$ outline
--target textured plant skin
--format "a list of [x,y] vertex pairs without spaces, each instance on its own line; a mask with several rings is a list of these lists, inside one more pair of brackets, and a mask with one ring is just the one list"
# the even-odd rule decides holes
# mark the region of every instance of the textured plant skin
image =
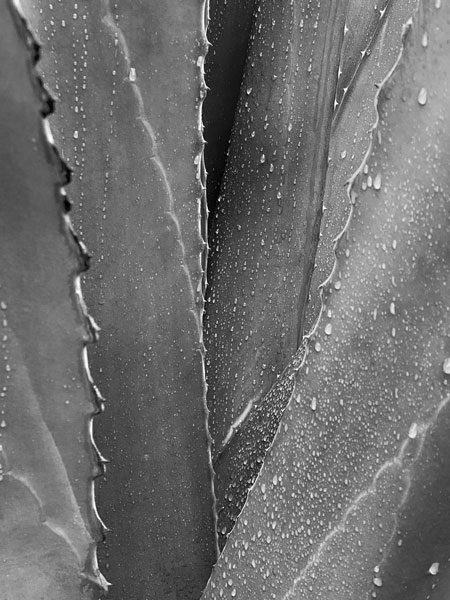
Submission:
[[205,79],[209,89],[203,105],[203,118],[207,148],[205,155],[205,164],[207,172],[207,193],[209,214],[214,213],[225,167],[229,143],[240,90],[251,29],[254,19],[254,12],[259,0],[209,0],[209,19],[207,29],[208,42],[210,46],[205,64]]
[[67,213],[69,205],[62,187],[69,182],[69,173],[52,143],[42,117],[51,112],[53,104],[35,72],[38,48],[14,3],[0,2],[0,161],[2,196],[0,204],[0,291],[2,361],[0,375],[0,593],[2,600],[93,600],[108,586],[97,567],[96,544],[102,537],[102,525],[97,515],[93,497],[94,478],[101,473],[101,462],[92,438],[92,416],[100,411],[101,401],[91,382],[85,358],[85,345],[95,337],[95,327],[85,311],[78,284],[80,273],[87,268],[87,257],[72,229]]
[[217,556],[212,471],[207,430],[202,332],[204,243],[201,228],[206,221],[201,110],[204,93],[203,65],[207,47],[205,32],[206,6],[202,1],[69,2],[49,4],[43,1],[26,3],[27,11],[45,47],[44,77],[60,102],[59,118],[52,123],[65,155],[74,172],[73,191],[80,199],[77,215],[84,239],[93,254],[92,269],[84,284],[87,302],[102,329],[99,344],[90,354],[93,374],[108,404],[105,412],[96,424],[96,435],[107,458],[111,461],[97,495],[100,509],[110,530],[99,560],[112,584],[109,597],[114,600],[198,599]]
[[374,41],[377,39],[387,16],[387,12],[398,3],[398,0],[379,0],[374,3],[372,0],[350,0],[347,13],[345,38],[342,47],[338,83],[336,89],[336,104],[339,106],[346,95],[354,86],[354,81],[370,55]]
[[424,0],[403,38],[403,48],[395,66],[376,94],[377,118],[368,155],[350,182],[351,216],[337,244],[334,272],[324,288],[322,317],[310,339],[311,350],[304,369],[299,372],[295,397],[286,411],[277,438],[203,596],[204,600],[216,598],[333,599],[359,600],[373,598],[445,598],[448,593],[450,542],[449,500],[449,389],[450,363],[449,229],[450,221],[448,164],[449,160],[450,70],[447,45],[450,35],[450,4]]
[[[346,92],[345,104],[334,114],[334,125],[330,142],[330,150],[324,197],[325,209],[321,224],[321,236],[318,244],[309,302],[306,308],[305,327],[307,331],[313,326],[319,314],[321,305],[320,285],[331,273],[333,266],[333,250],[334,240],[345,224],[350,210],[345,184],[364,158],[369,142],[368,131],[376,113],[373,105],[374,81],[381,81],[397,59],[401,44],[401,30],[417,3],[416,0],[401,0],[394,4],[388,4],[389,12],[366,11],[366,23],[359,5],[351,4],[347,15],[346,36],[341,58],[341,64],[347,64],[347,72],[353,64],[354,71],[352,78],[344,70],[338,81],[338,88],[343,76],[353,82]],[[259,400],[236,430],[215,462],[219,544],[223,546],[245,502],[248,492],[261,468],[266,451],[272,442],[284,410],[291,398],[294,385],[294,374],[299,368],[304,348],[294,355],[284,372],[265,396]],[[348,57],[354,51],[361,62],[351,62]],[[373,18],[374,14],[379,16],[376,23]]]
[[210,410],[210,430],[214,441],[213,458],[217,458],[233,424],[254,403],[264,397],[288,363],[301,341],[302,322],[318,237],[340,46],[343,36],[346,2],[277,2],[266,0],[260,3],[251,42],[220,200],[211,227],[209,283],[210,287],[205,320],[205,335],[207,351],[208,406]]
[[323,201],[324,211],[321,222],[321,231],[315,259],[315,267],[311,281],[310,296],[305,315],[305,331],[309,332],[313,328],[321,309],[320,286],[329,276],[333,268],[335,240],[345,225],[350,209],[346,187],[347,183],[364,158],[369,144],[368,133],[376,115],[373,100],[375,88],[387,75],[397,59],[401,46],[401,34],[403,26],[417,6],[417,0],[398,0],[376,4],[354,0],[349,6],[341,62],[341,75],[338,81],[336,100],[342,87],[346,88],[345,98],[341,98],[334,114],[326,182]]
[[293,395],[295,386],[295,375],[303,364],[307,351],[307,340],[304,340],[298,351],[294,355],[286,368],[266,396],[256,403],[243,423],[238,426],[214,465],[216,476],[216,486],[219,544],[220,550],[225,546],[227,538],[233,527],[245,503],[249,490],[253,485],[262,466],[267,451],[273,441],[278,428],[282,415]]

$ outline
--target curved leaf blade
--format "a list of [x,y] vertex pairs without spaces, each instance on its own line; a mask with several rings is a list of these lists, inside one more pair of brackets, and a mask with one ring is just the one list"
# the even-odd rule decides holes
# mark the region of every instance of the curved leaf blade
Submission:
[[[416,564],[430,565],[450,551],[448,538],[442,539],[438,532],[439,523],[429,514],[421,525],[413,524],[425,511],[414,512],[433,490],[435,516],[441,518],[444,531],[448,531],[448,464],[446,427],[449,417],[448,368],[450,320],[449,271],[450,250],[448,232],[450,224],[448,164],[449,160],[450,68],[448,57],[450,6],[426,0],[404,39],[404,49],[392,74],[383,82],[377,101],[379,120],[373,132],[371,153],[351,182],[352,215],[338,243],[334,273],[325,290],[322,318],[311,340],[313,350],[298,380],[296,398],[289,406],[275,442],[204,595],[204,599],[221,598],[336,598],[405,597],[405,581],[391,567],[404,564],[410,573]],[[409,588],[439,597],[439,585],[434,593],[432,573],[419,569]],[[418,559],[398,546],[398,529],[403,538],[417,539],[419,532],[426,541]],[[442,580],[448,580],[446,565]],[[431,459],[434,468],[425,470]]]
[[[364,56],[356,73],[350,70],[351,85],[334,116],[330,143],[328,169],[323,203],[324,208],[314,270],[311,281],[310,296],[305,317],[305,331],[310,331],[318,318],[321,308],[320,288],[330,275],[333,269],[335,240],[343,229],[348,218],[350,210],[346,186],[351,177],[364,159],[370,143],[370,130],[376,116],[376,111],[373,100],[376,88],[385,78],[396,61],[401,47],[401,33],[404,24],[413,13],[417,6],[417,0],[396,0],[386,4],[383,19],[379,18],[379,5],[368,7],[366,3],[351,2],[347,20],[348,32],[344,39],[341,62],[351,57],[353,51],[361,58],[360,50],[364,50]],[[337,82],[341,86],[345,76],[344,72]],[[368,47],[368,37],[372,40]]]
[[228,149],[240,90],[254,16],[258,0],[210,0],[207,34],[210,45],[205,63],[205,79],[209,89],[203,107],[204,134],[207,144],[205,150],[205,164],[208,175],[207,183],[208,208],[211,216],[215,211],[226,162]]
[[14,4],[8,1],[0,4],[0,115],[2,200],[0,204],[0,288],[2,364],[0,372],[0,575],[2,594],[9,598],[60,600],[63,596],[69,600],[92,599],[108,586],[97,567],[96,544],[102,537],[102,525],[97,514],[93,497],[93,479],[101,473],[100,460],[91,436],[92,417],[100,410],[84,359],[84,347],[95,335],[77,288],[78,275],[87,267],[87,258],[72,229],[66,213],[69,205],[62,188],[68,181],[68,172],[57,153],[42,120],[52,109],[52,103],[34,70],[38,48]]
[[265,0],[258,7],[220,200],[212,222],[210,264],[208,272],[209,292],[205,318],[205,335],[207,350],[208,406],[210,410],[210,428],[214,443],[213,458],[217,458],[235,422],[267,393],[298,348],[319,230],[338,62],[347,2],[277,2]]
[[212,471],[207,430],[202,330],[204,247],[201,218],[206,219],[200,107],[205,93],[203,66],[207,45],[205,33],[205,2],[138,1],[118,4],[104,0],[100,2],[28,3],[28,11],[47,49],[43,72],[51,88],[57,91],[62,110],[54,128],[74,173],[73,189],[80,199],[79,226],[94,257],[92,269],[84,284],[87,300],[103,332],[96,348],[90,354],[93,373],[108,403],[103,420],[96,425],[96,434],[109,461],[105,481],[99,485],[98,503],[110,531],[100,556],[112,585],[110,598],[198,598],[217,557]]

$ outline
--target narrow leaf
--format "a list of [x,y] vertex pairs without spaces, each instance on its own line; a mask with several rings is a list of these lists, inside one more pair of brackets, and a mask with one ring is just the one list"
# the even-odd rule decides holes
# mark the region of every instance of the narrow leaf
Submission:
[[105,456],[111,461],[98,493],[98,503],[110,530],[100,559],[112,584],[110,596],[113,600],[198,598],[217,557],[211,463],[207,430],[202,331],[204,242],[200,232],[205,221],[203,147],[201,128],[201,105],[205,90],[203,67],[207,44],[205,34],[205,2],[138,1],[118,4],[105,0],[101,2],[27,3],[28,10],[47,51],[43,70],[45,79],[56,93],[62,110],[54,126],[74,175],[73,187],[80,199],[79,224],[93,257],[93,268],[84,285],[88,302],[103,332],[97,347],[90,355],[94,376],[107,401],[107,409],[96,430]]
[[100,409],[84,359],[84,346],[95,334],[84,310],[77,283],[80,274],[86,267],[86,256],[75,236],[66,213],[69,206],[62,188],[68,181],[68,172],[52,144],[41,116],[50,113],[52,103],[34,69],[38,48],[14,4],[9,1],[0,3],[0,118],[2,199],[0,203],[0,290],[2,363],[0,373],[0,577],[2,598],[61,600],[95,599],[107,585],[97,568],[96,543],[103,537],[93,498],[93,480],[100,472],[99,457],[91,437],[92,416]]
[[203,109],[204,133],[207,145],[205,149],[205,165],[208,173],[207,182],[207,192],[209,213],[214,213],[225,167],[233,123],[239,96],[252,25],[254,21],[254,12],[259,0],[209,0],[209,18],[207,30],[208,41],[210,46],[205,63],[205,77],[209,90],[204,102]]
[[[333,268],[335,239],[342,230],[348,218],[350,209],[346,187],[347,183],[364,158],[370,143],[370,129],[376,116],[376,110],[374,104],[374,95],[376,88],[385,78],[396,61],[401,47],[401,33],[404,24],[413,13],[417,5],[417,0],[399,0],[387,3],[381,20],[379,5],[369,7],[356,0],[349,5],[348,31],[345,37],[342,53],[344,62],[349,70],[354,52],[361,60],[355,65],[356,71],[352,71],[351,82],[346,84],[349,89],[334,115],[324,200],[324,212],[321,223],[321,233],[318,244],[314,271],[312,276],[309,301],[305,317],[305,331],[310,331],[319,315],[321,307],[320,287],[328,278]],[[342,81],[346,76],[344,71],[338,81],[338,86],[342,86]],[[367,50],[362,58],[360,49]]]
[[210,268],[208,274],[210,289],[205,321],[208,356],[207,368],[211,434],[214,440],[213,457],[217,457],[231,431],[232,425],[268,392],[297,349],[301,339],[303,318],[318,237],[340,46],[342,42],[346,2],[280,2],[264,0],[259,5],[251,42],[220,200],[212,223]]
[[351,218],[339,239],[334,274],[325,289],[322,318],[311,341],[312,351],[298,380],[296,396],[287,409],[281,429],[205,593],[204,599],[221,598],[330,599],[409,598],[444,598],[448,591],[449,521],[449,457],[448,453],[450,320],[449,232],[450,64],[447,57],[450,28],[450,5],[434,0],[423,0],[413,23],[406,30],[402,52],[392,74],[384,81],[377,96],[378,121],[373,131],[370,154],[352,180],[349,194],[353,204]]

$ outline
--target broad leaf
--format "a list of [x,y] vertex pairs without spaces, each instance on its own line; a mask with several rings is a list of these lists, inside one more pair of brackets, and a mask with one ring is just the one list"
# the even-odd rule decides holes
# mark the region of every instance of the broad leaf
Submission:
[[98,346],[90,353],[93,375],[107,401],[107,409],[96,425],[96,438],[109,461],[106,480],[99,485],[98,505],[110,530],[100,559],[112,584],[111,599],[198,598],[217,556],[211,465],[207,432],[202,332],[203,252],[201,213],[205,222],[203,151],[200,111],[204,93],[203,64],[206,51],[205,2],[138,1],[123,3],[82,1],[49,4],[43,0],[27,4],[27,10],[44,45],[44,78],[56,93],[61,108],[53,125],[67,160],[74,170],[73,194],[79,196],[78,222],[84,238],[93,255],[92,270],[84,283],[87,301],[102,330]]
[[448,591],[450,465],[448,448],[450,352],[449,235],[450,64],[448,60],[448,41],[450,37],[450,5],[434,0],[423,0],[412,24],[408,26],[394,72],[383,82],[376,99],[378,118],[373,130],[370,154],[352,179],[349,195],[353,203],[351,217],[339,240],[334,273],[324,290],[324,303],[321,320],[311,340],[311,353],[297,383],[296,396],[287,409],[281,429],[205,593],[204,600],[215,598],[278,599],[445,598]]
[[2,188],[0,207],[0,289],[2,364],[0,371],[0,575],[2,598],[61,600],[94,599],[107,584],[97,569],[96,544],[103,535],[93,499],[93,479],[101,473],[99,457],[91,436],[92,417],[99,409],[98,399],[90,380],[84,357],[84,345],[93,339],[94,331],[77,291],[79,274],[86,268],[86,256],[73,232],[67,215],[68,205],[62,186],[68,183],[68,173],[52,144],[41,117],[51,110],[52,104],[35,71],[38,48],[12,1],[0,2],[0,164]]

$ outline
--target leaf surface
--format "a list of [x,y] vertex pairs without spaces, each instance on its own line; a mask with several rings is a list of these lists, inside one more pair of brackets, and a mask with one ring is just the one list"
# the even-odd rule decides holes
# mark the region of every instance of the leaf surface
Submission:
[[392,2],[383,2],[383,17],[379,16],[382,5],[355,1],[350,3],[347,19],[348,30],[344,40],[341,61],[342,72],[338,82],[337,99],[340,87],[346,87],[345,99],[341,98],[333,119],[326,184],[323,202],[324,208],[314,270],[311,281],[310,296],[305,317],[305,332],[310,331],[319,315],[321,307],[320,287],[330,275],[333,268],[335,239],[343,229],[348,218],[350,209],[346,187],[347,183],[364,158],[370,144],[370,129],[376,116],[374,93],[394,65],[401,47],[401,34],[403,26],[417,6],[417,0],[396,0]]
[[74,170],[73,189],[79,199],[79,226],[93,255],[93,268],[84,283],[87,301],[102,330],[99,344],[90,354],[93,373],[108,406],[96,428],[96,435],[110,464],[98,492],[98,504],[110,531],[100,558],[112,585],[110,596],[113,600],[199,598],[217,555],[211,461],[207,431],[202,331],[204,246],[201,217],[205,223],[203,149],[201,129],[201,104],[205,92],[203,66],[206,49],[204,2],[139,1],[119,4],[105,0],[101,2],[27,3],[27,10],[45,47],[44,78],[57,94],[61,110],[53,125],[68,161]]
[[449,458],[448,447],[450,351],[449,202],[450,64],[448,60],[450,5],[434,1],[424,0],[405,34],[402,52],[391,75],[384,81],[377,96],[377,121],[373,130],[370,153],[351,181],[349,195],[353,202],[351,216],[337,244],[335,269],[324,291],[323,315],[310,342],[312,350],[297,380],[296,393],[286,412],[277,438],[208,585],[204,598],[295,599],[444,598],[448,590],[449,523]]
[[205,321],[205,336],[208,353],[207,370],[211,434],[214,440],[213,457],[217,458],[235,422],[268,392],[297,349],[301,338],[303,318],[318,237],[340,45],[343,37],[346,2],[279,2],[264,0],[258,7],[233,133],[221,195],[211,228],[210,268],[208,272],[209,292]]
[[84,345],[93,339],[94,331],[77,292],[77,281],[87,259],[73,232],[67,215],[68,205],[62,186],[68,182],[68,173],[52,144],[41,116],[51,112],[52,104],[35,71],[38,49],[15,5],[8,1],[0,4],[0,136],[2,140],[0,159],[2,198],[0,205],[0,290],[2,362],[0,374],[0,576],[2,593],[6,598],[66,600],[94,599],[108,585],[96,567],[96,543],[103,537],[93,498],[93,479],[100,474],[99,458],[91,436],[92,417],[100,409],[84,359]]
[[208,175],[207,180],[207,194],[209,213],[214,213],[225,167],[230,138],[240,91],[252,25],[254,21],[254,12],[259,0],[209,0],[209,18],[207,30],[208,41],[210,45],[205,63],[205,80],[209,89],[203,105],[203,118],[206,142],[205,155],[205,164]]

